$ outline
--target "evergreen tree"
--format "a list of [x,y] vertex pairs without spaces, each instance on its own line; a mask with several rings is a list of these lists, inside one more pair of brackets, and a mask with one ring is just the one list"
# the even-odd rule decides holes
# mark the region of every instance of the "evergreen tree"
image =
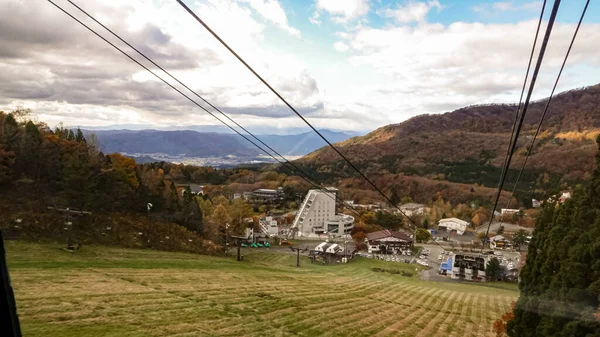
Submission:
[[[514,319],[507,323],[507,334],[512,337],[529,336],[539,337],[546,336],[600,337],[600,323],[598,316],[600,301],[600,155],[596,155],[597,166],[588,185],[584,188],[579,188],[573,193],[573,197],[560,206],[550,203],[545,205],[538,219],[525,266],[522,271],[520,284],[521,294],[514,310]],[[596,140],[600,149],[600,135]]]
[[488,263],[487,263],[485,271],[487,276],[493,281],[500,279],[503,275],[504,270],[499,261],[496,257],[492,257]]
[[75,140],[78,142],[86,143],[85,137],[84,136],[80,128],[77,128],[75,136]]

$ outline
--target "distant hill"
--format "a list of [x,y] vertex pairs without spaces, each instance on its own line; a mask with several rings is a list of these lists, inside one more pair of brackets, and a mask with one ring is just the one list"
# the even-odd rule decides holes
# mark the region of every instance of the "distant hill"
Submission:
[[[509,139],[516,108],[515,104],[491,104],[463,108],[439,115],[421,115],[401,123],[386,126],[360,137],[355,137],[336,144],[340,151],[351,160],[362,170],[370,174],[398,174],[423,176],[432,179],[496,187]],[[587,179],[595,166],[594,158],[596,151],[594,136],[600,133],[600,84],[590,87],[564,92],[554,97],[535,146],[529,159],[523,180],[521,196],[535,190],[562,189]],[[332,178],[351,177],[355,174],[334,151],[326,146],[298,160],[304,165],[323,175],[329,174]],[[512,187],[512,183],[527,151],[526,147],[532,137],[547,99],[532,103],[528,111],[506,185],[507,189]]]
[[[193,131],[169,131],[147,130],[95,130],[93,132],[97,137],[101,150],[106,153],[112,153],[116,152],[125,153],[163,153],[171,155],[184,155],[187,157],[222,157],[230,155],[239,156],[254,156],[258,154],[258,150],[249,147],[243,143],[243,139],[237,135],[233,135],[213,133],[201,133]],[[86,135],[92,131],[86,131]]]
[[[327,144],[313,131],[303,133],[294,135],[260,135],[259,138],[283,155],[288,155],[292,156],[305,155]],[[338,132],[327,130],[318,130],[322,135],[331,142],[339,142],[344,141],[359,134],[352,132]]]
[[[258,149],[238,135],[232,134],[209,132],[200,132],[185,130],[174,131],[152,130],[83,130],[86,136],[93,132],[96,136],[102,151],[106,153],[150,154],[155,153],[162,153],[172,155],[183,155],[187,157],[219,157],[234,156],[251,158],[263,153]],[[324,143],[313,131],[300,134],[292,135],[258,135],[260,139],[283,155],[294,156],[304,155],[321,147]],[[357,134],[355,133],[338,132],[327,130],[320,130],[327,139],[334,142],[344,141]]]

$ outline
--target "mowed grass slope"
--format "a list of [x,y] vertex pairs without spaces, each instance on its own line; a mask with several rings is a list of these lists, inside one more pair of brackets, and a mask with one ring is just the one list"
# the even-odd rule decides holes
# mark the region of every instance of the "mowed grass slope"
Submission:
[[7,242],[8,261],[24,336],[256,336],[492,336],[491,327],[493,320],[509,309],[510,303],[518,294],[515,287],[426,282],[396,274],[372,272],[371,267],[403,268],[414,272],[414,268],[401,264],[359,259],[345,265],[311,265],[306,256],[301,259],[302,268],[295,268],[295,256],[261,250],[245,251],[245,261],[237,262],[232,259],[188,254],[92,246],[86,246],[82,252],[69,253],[61,250],[59,245]]

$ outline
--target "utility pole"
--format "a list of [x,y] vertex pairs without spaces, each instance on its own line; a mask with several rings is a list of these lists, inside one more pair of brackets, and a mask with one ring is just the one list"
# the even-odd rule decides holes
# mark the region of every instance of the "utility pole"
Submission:
[[296,252],[297,254],[297,262],[296,267],[300,267],[300,262],[299,255],[302,250],[303,253],[308,250],[308,247],[305,248],[305,249],[290,247],[291,250]]
[[89,211],[80,210],[82,211],[67,208],[61,208],[54,206],[48,206],[47,209],[53,210],[64,214],[64,219],[66,227],[65,228],[67,231],[68,229],[67,247],[68,250],[74,250],[73,241],[73,221],[71,214],[80,215],[78,216],[86,215],[90,215],[93,213]]

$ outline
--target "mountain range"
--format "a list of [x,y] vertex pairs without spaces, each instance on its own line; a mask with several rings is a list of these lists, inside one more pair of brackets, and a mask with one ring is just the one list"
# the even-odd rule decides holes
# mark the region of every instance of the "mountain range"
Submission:
[[[517,104],[490,104],[467,107],[439,115],[421,115],[400,123],[382,127],[363,136],[354,137],[335,145],[340,151],[368,176],[390,174],[423,177],[434,180],[496,187],[504,160],[517,108]],[[595,138],[600,132],[600,84],[589,87],[568,91],[554,96],[538,137],[527,163],[518,191],[524,200],[541,193],[568,188],[589,178],[595,164],[596,149]],[[298,163],[320,173],[322,177],[343,178],[356,177],[355,173],[330,147],[324,147],[298,160]],[[508,176],[505,188],[511,189],[548,99],[530,103]]]
[[[265,153],[255,147],[240,136],[236,134],[209,132],[200,132],[188,130],[165,131],[161,130],[93,130],[85,129],[84,134],[88,137],[93,132],[96,136],[100,149],[107,154],[116,152],[140,155],[160,153],[174,156],[195,157],[224,157],[231,156],[252,158]],[[256,135],[260,139],[281,154],[287,156],[301,156],[311,152],[323,146],[324,141],[312,131],[299,134],[287,135]],[[341,142],[357,134],[355,133],[338,132],[327,130],[319,130],[327,139],[333,142]],[[253,142],[258,143],[255,139],[248,136]]]

